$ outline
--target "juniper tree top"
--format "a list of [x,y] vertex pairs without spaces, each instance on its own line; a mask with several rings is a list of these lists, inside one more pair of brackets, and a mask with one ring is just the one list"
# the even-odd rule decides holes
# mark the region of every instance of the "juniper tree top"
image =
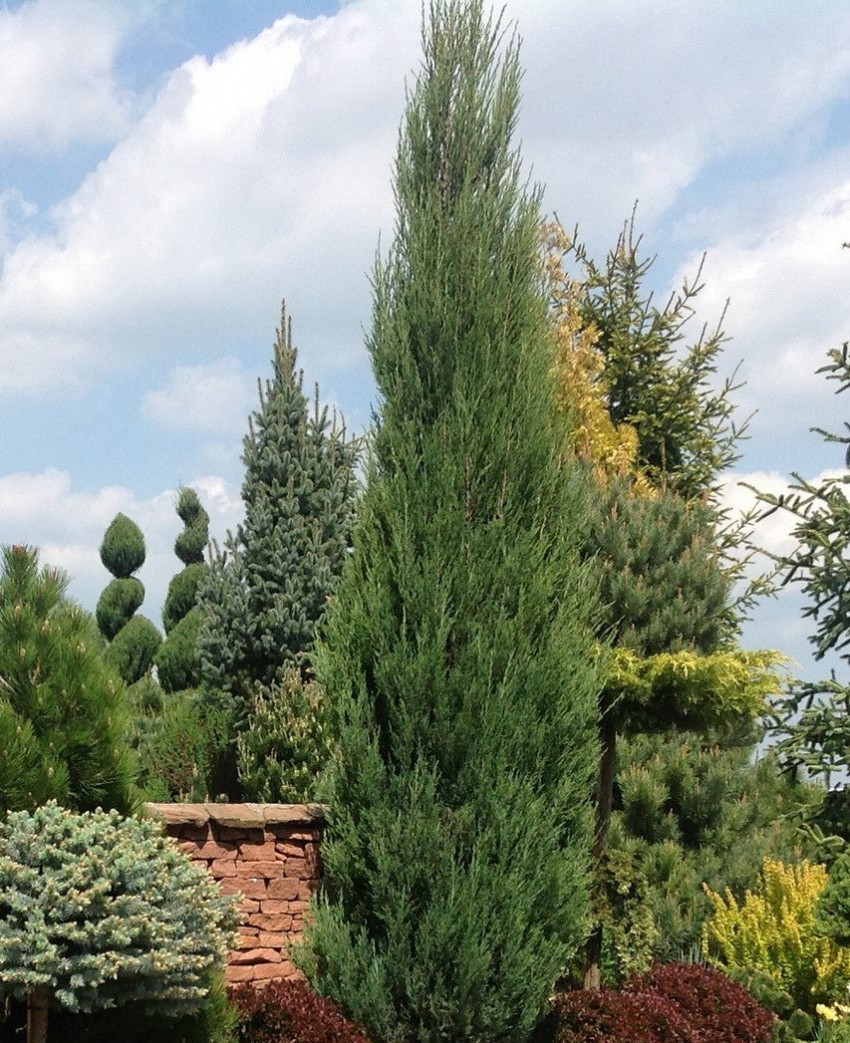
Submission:
[[520,76],[517,46],[479,0],[445,0],[427,9],[422,69],[408,99],[395,172],[398,225],[389,258],[377,267],[370,351],[381,400],[369,480],[358,514],[353,557],[328,612],[326,640],[317,653],[317,674],[340,719],[340,761],[330,786],[330,830],[324,846],[327,902],[318,908],[313,937],[316,982],[382,1040],[513,1040],[525,1038],[551,991],[552,983],[583,937],[590,830],[587,804],[594,761],[596,686],[587,615],[590,597],[576,551],[584,518],[578,473],[558,465],[562,437],[552,403],[550,334],[540,285],[537,194],[526,190],[513,140]]

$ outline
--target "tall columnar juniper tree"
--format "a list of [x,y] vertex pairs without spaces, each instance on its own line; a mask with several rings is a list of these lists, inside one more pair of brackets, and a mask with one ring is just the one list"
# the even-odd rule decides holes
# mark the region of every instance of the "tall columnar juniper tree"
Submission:
[[107,667],[100,653],[101,638],[92,617],[64,598],[67,580],[58,570],[39,566],[37,550],[21,546],[3,547],[0,568],[0,791],[0,812],[33,808],[52,798],[81,811],[100,806],[129,811],[132,773],[124,738],[126,714],[124,688],[116,674]]
[[280,678],[287,663],[307,669],[316,631],[348,553],[356,485],[354,476],[355,448],[336,418],[318,404],[318,388],[312,406],[303,389],[303,375],[298,369],[290,321],[283,311],[274,349],[272,378],[259,386],[260,407],[251,416],[242,454],[246,472],[242,488],[246,519],[227,539],[223,553],[215,557],[199,595],[204,621],[199,639],[204,685],[232,697],[237,717],[245,720],[257,687],[268,689]]
[[583,479],[559,457],[560,439],[552,407],[551,344],[537,261],[538,196],[527,191],[513,143],[521,77],[516,40],[485,14],[483,0],[444,0],[428,7],[422,68],[408,101],[395,170],[397,232],[388,260],[376,267],[373,323],[369,346],[381,401],[367,488],[358,510],[353,555],[329,610],[316,673],[338,717],[339,758],[329,780],[329,832],[324,846],[325,890],[311,935],[313,981],[381,1040],[524,1040],[546,1003],[554,981],[584,938],[591,825],[588,804],[594,762],[597,682],[588,616],[592,596],[576,549],[583,535]]
[[204,556],[209,539],[209,517],[193,488],[184,487],[179,490],[176,511],[185,526],[175,539],[175,553],[185,566],[170,582],[162,616],[166,637],[155,656],[159,683],[166,692],[175,692],[197,687],[200,682],[199,636],[203,618],[198,602],[199,589],[208,571]]
[[135,614],[144,599],[144,586],[134,574],[145,561],[145,546],[143,534],[134,521],[119,512],[107,528],[100,549],[100,557],[104,566],[114,577],[102,592],[96,607],[96,619],[101,632],[109,643],[106,659],[128,685],[141,680],[153,664],[154,656],[162,640],[161,635],[152,622],[145,617]]

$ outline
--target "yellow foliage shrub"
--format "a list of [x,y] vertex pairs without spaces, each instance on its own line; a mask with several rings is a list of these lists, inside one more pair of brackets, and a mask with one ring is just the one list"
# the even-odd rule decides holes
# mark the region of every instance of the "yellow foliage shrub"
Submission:
[[795,866],[765,858],[757,890],[747,892],[740,904],[728,890],[723,897],[705,888],[714,906],[714,913],[703,929],[703,948],[708,959],[720,968],[741,972],[759,972],[772,978],[779,987],[790,994],[800,1009],[814,1014],[817,1004],[847,998],[850,981],[850,950],[815,932],[813,920],[816,903],[827,882],[826,867],[803,860]]

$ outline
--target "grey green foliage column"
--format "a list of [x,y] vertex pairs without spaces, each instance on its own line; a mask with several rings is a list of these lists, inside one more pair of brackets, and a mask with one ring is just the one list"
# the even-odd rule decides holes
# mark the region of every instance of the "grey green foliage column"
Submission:
[[250,417],[242,458],[246,469],[242,490],[246,518],[226,540],[223,553],[215,557],[199,594],[204,621],[199,642],[204,684],[231,697],[238,719],[245,720],[257,687],[268,688],[279,680],[287,663],[300,667],[314,644],[316,630],[348,553],[356,487],[354,475],[355,444],[347,440],[344,428],[318,403],[318,388],[312,407],[303,390],[303,375],[298,369],[290,322],[283,311],[274,347],[272,378],[259,386],[260,407]]
[[330,608],[316,664],[318,678],[339,718],[339,761],[329,783],[329,830],[323,847],[325,890],[312,933],[312,980],[367,1026],[376,1041],[523,1041],[546,1005],[555,979],[585,938],[591,822],[589,800],[596,757],[596,674],[588,614],[594,599],[577,550],[584,535],[584,477],[557,453],[564,435],[553,418],[550,337],[538,266],[538,197],[528,193],[513,142],[520,75],[517,48],[486,15],[481,0],[445,0],[426,11],[423,66],[408,101],[395,171],[396,233],[389,257],[374,273],[375,300],[369,346],[381,400],[373,456],[355,531],[353,556]]
[[107,528],[100,550],[101,562],[114,577],[102,592],[96,608],[96,619],[101,632],[109,643],[105,657],[127,684],[134,684],[151,668],[154,655],[162,639],[154,624],[145,617],[134,615],[144,600],[144,585],[133,575],[145,561],[145,544],[142,532],[132,520],[119,512]]

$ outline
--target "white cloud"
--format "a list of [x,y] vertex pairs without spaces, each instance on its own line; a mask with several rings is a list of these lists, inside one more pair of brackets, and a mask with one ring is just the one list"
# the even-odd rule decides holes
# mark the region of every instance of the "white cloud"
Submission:
[[[41,561],[66,569],[71,579],[69,594],[91,611],[110,577],[99,558],[99,547],[107,527],[118,512],[126,514],[138,524],[144,534],[147,554],[139,575],[146,588],[146,598],[141,611],[158,623],[169,581],[182,566],[173,551],[174,539],[183,526],[175,512],[176,490],[165,490],[152,497],[140,499],[125,487],[109,486],[88,492],[75,490],[69,473],[54,468],[37,473],[19,473],[0,477],[0,544],[27,543],[40,547]],[[219,541],[241,519],[243,508],[238,493],[217,476],[202,476],[187,483],[195,488],[210,516],[210,535]]]
[[[173,73],[146,115],[70,199],[54,210],[57,235],[28,238],[6,256],[0,287],[0,390],[35,393],[85,380],[121,343],[124,355],[182,355],[202,344],[214,356],[231,352],[236,341],[270,341],[281,295],[289,296],[296,316],[310,314],[310,322],[296,322],[302,343],[309,339],[319,365],[342,364],[361,355],[358,321],[350,322],[347,337],[335,336],[341,320],[369,298],[365,272],[373,253],[378,224],[390,214],[389,163],[401,101],[401,74],[386,79],[386,65],[405,68],[405,49],[397,45],[399,25],[405,23],[411,65],[416,46],[415,25],[388,0],[344,8],[337,16],[308,22],[287,16],[253,39],[236,44],[211,61],[197,56]],[[314,332],[320,324],[327,332],[324,339]]]
[[[739,397],[745,414],[758,407],[752,430],[775,455],[772,463],[790,471],[812,469],[838,460],[840,450],[823,446],[819,438],[808,433],[813,425],[839,431],[848,406],[844,398],[834,398],[837,387],[815,372],[826,363],[827,349],[838,347],[850,336],[850,253],[841,249],[842,240],[850,236],[850,181],[844,176],[835,181],[834,160],[830,165],[831,178],[817,177],[782,207],[759,213],[756,219],[722,231],[708,247],[705,288],[700,299],[700,316],[717,318],[728,296],[730,300],[726,326],[735,337],[727,353],[732,358],[744,358],[741,376],[747,383]],[[692,270],[696,262],[693,258],[682,271]]]
[[131,25],[131,5],[91,0],[77,0],[72,4],[58,0],[30,0],[12,11],[0,6],[0,144],[40,152],[53,150],[79,140],[109,141],[124,129],[128,105],[113,77],[113,65],[119,49]]
[[[0,283],[0,390],[32,394],[84,384],[98,368],[109,367],[117,344],[124,358],[185,355],[202,345],[212,358],[233,352],[235,343],[268,341],[281,295],[289,297],[303,348],[320,374],[363,363],[361,326],[368,316],[367,278],[380,227],[386,244],[392,226],[390,167],[403,100],[403,79],[418,63],[419,0],[355,0],[330,17],[306,21],[288,17],[211,59],[196,56],[172,74],[145,115],[69,199],[55,209],[56,234],[28,237],[7,254]],[[842,5],[826,1],[816,9],[733,3],[681,5],[665,0],[640,9],[606,1],[553,6],[548,0],[512,4],[524,35],[525,91],[521,129],[526,157],[549,185],[546,201],[569,223],[578,218],[591,239],[607,239],[639,196],[643,221],[658,216],[709,162],[809,125],[824,104],[845,90],[850,69],[850,23]]]
[[143,414],[148,420],[165,429],[204,432],[224,432],[241,431],[245,426],[245,419],[249,411],[248,401],[251,382],[235,358],[227,358],[207,364],[174,368],[166,386],[145,394],[142,404]]

